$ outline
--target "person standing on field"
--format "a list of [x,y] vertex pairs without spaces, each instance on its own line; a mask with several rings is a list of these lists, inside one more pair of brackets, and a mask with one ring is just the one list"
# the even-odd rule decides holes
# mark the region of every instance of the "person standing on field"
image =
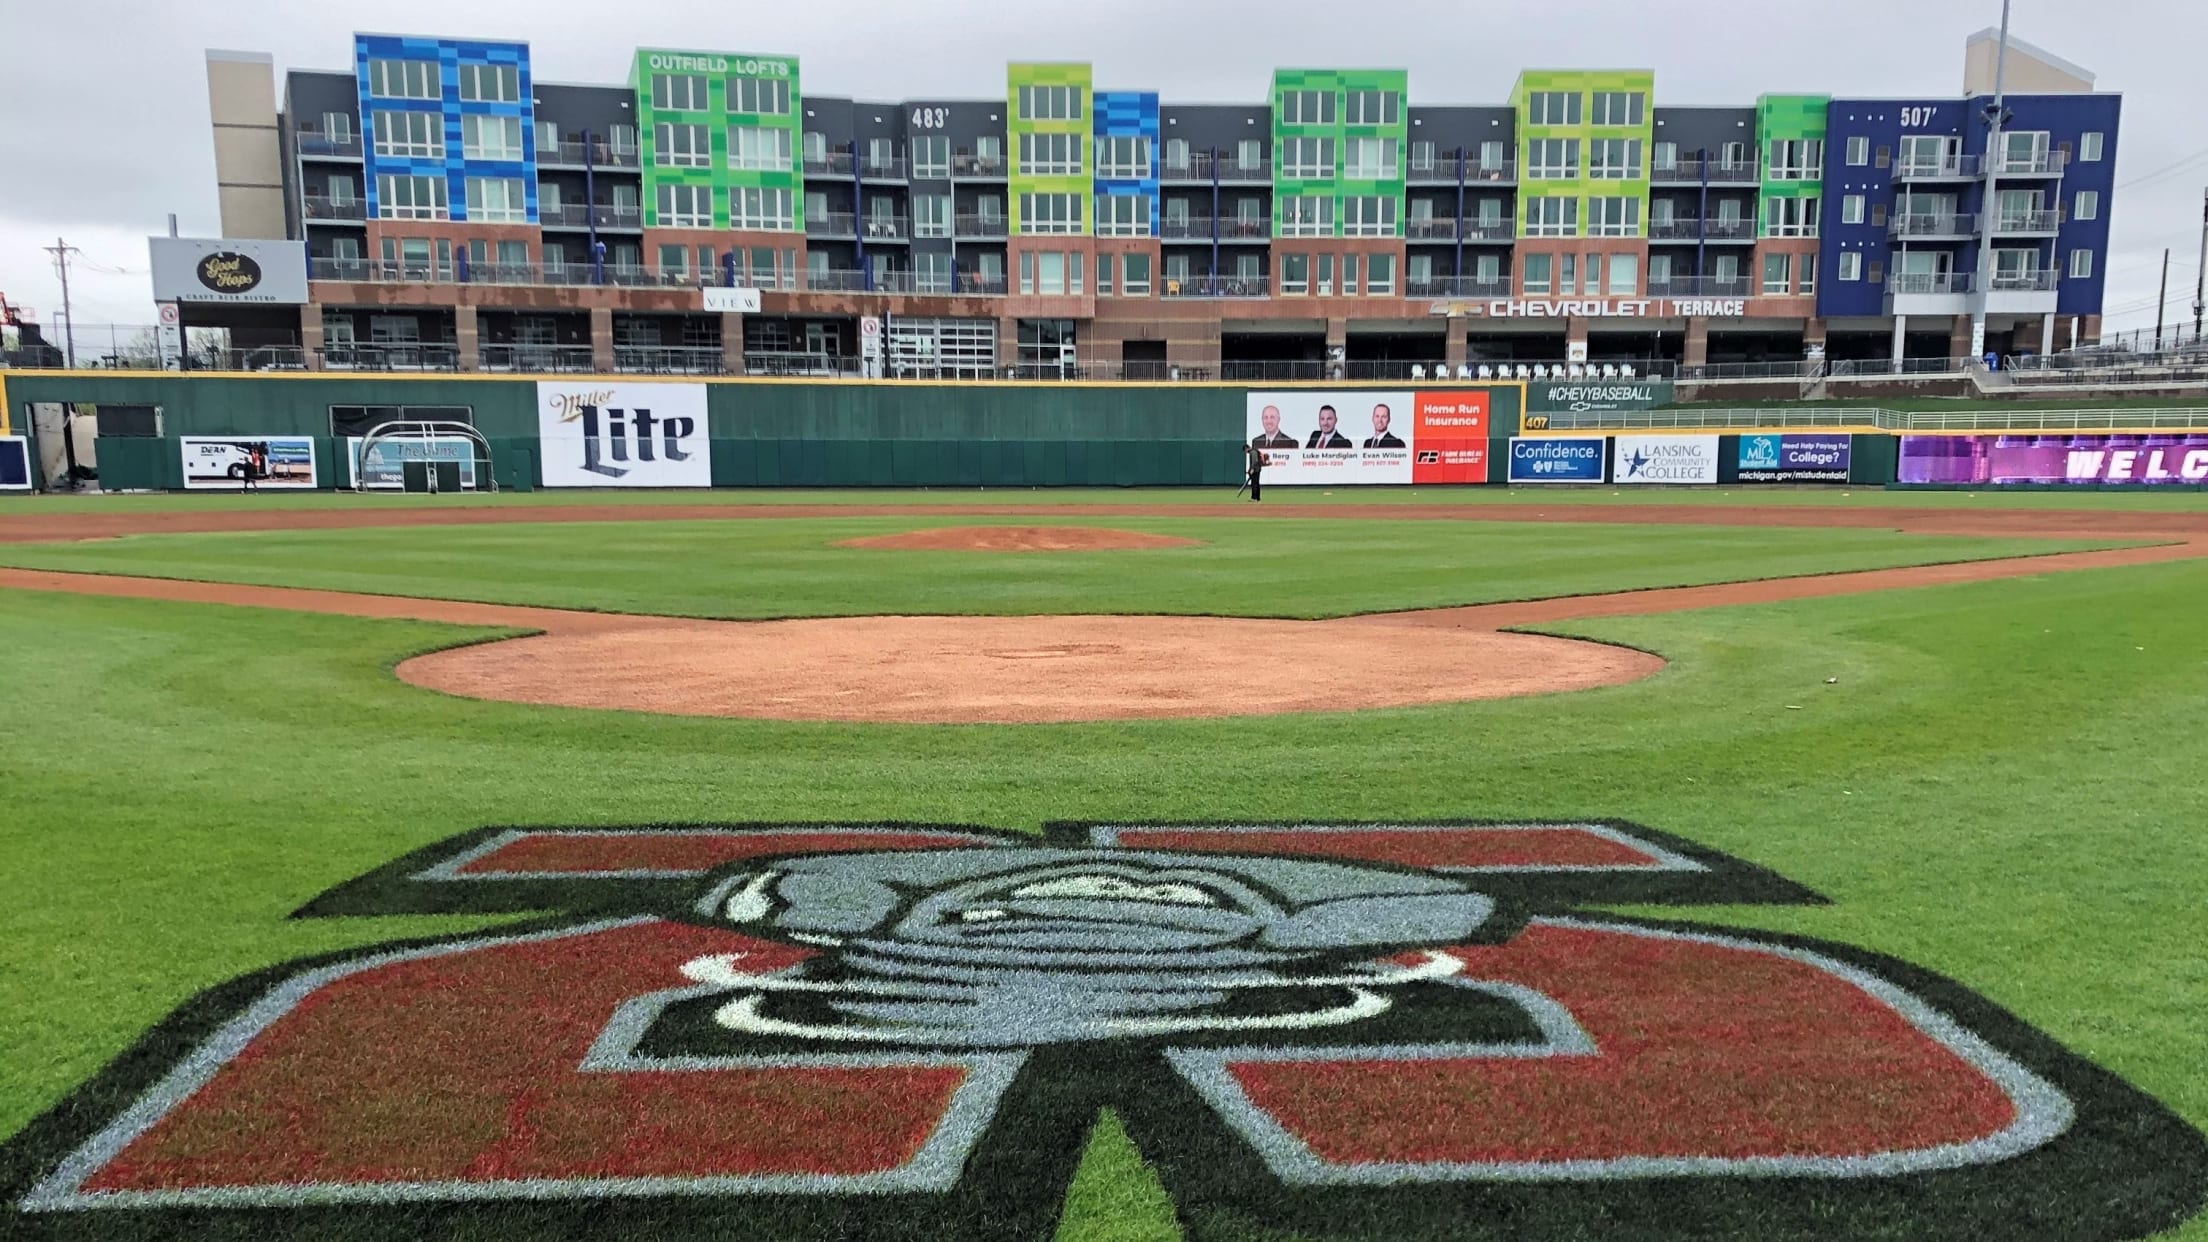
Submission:
[[1254,441],[1246,446],[1246,461],[1248,488],[1251,502],[1259,502],[1261,494],[1261,478],[1263,467],[1269,463],[1269,457],[1259,445]]

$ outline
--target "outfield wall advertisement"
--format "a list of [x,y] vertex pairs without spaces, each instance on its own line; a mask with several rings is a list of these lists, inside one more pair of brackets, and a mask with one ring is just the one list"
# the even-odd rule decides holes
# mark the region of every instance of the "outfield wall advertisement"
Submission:
[[182,437],[178,440],[184,487],[189,490],[241,489],[246,486],[274,490],[313,490],[319,486],[315,438],[307,436],[272,437]]
[[1623,435],[1614,438],[1611,481],[1621,485],[1660,484],[1715,484],[1718,480],[1719,436],[1703,435]]
[[1901,438],[1898,480],[1904,483],[2013,485],[2018,484],[2208,484],[2208,435],[2196,433],[2179,435],[1969,436],[1912,435]]
[[710,487],[712,479],[706,385],[698,383],[611,383],[587,381],[537,383],[542,478],[545,487]]
[[1486,483],[1490,397],[1486,391],[1425,392],[1296,390],[1249,393],[1246,399],[1246,437],[1269,459],[1263,482],[1281,485],[1352,485]]
[[382,440],[373,446],[364,462],[361,455],[362,437],[347,437],[341,472],[344,478],[343,486],[377,490],[401,490],[403,486],[403,462],[410,460],[450,461],[458,463],[462,489],[475,490],[479,447],[469,438],[456,436],[403,440]]
[[0,491],[31,490],[32,482],[28,438],[22,436],[0,435]]
[[1511,440],[1507,479],[1511,484],[1570,483],[1600,483],[1604,481],[1607,443],[1602,437],[1522,437]]
[[1852,459],[1851,440],[1845,435],[1760,434],[1740,436],[1736,456],[1738,480],[1746,483],[1847,482]]

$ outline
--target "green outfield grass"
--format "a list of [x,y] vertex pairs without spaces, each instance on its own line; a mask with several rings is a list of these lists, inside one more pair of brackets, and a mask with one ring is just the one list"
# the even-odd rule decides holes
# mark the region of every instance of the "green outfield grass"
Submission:
[[1699,526],[1278,520],[1243,522],[1148,518],[1109,519],[1110,526],[1202,539],[1202,547],[1120,552],[1023,555],[837,548],[838,540],[965,522],[925,517],[527,524],[142,536],[79,543],[0,545],[0,564],[613,611],[746,619],[820,615],[1028,613],[1166,613],[1309,617],[1752,579],[2052,552],[2108,544],[1909,535],[1877,530]]
[[[316,509],[450,508],[627,505],[857,505],[922,507],[948,505],[1158,505],[1235,502],[1233,487],[1100,489],[1063,488],[813,490],[809,489],[756,489],[509,492],[436,496],[334,492],[220,492],[99,495],[0,496],[0,519],[16,514]],[[1331,489],[1270,485],[1267,504],[1474,506],[1496,504],[1583,504],[1885,507],[2208,511],[2208,492],[2049,492],[1988,488],[1969,492],[1847,487],[1616,488],[1611,486],[1465,487],[1350,487]]]

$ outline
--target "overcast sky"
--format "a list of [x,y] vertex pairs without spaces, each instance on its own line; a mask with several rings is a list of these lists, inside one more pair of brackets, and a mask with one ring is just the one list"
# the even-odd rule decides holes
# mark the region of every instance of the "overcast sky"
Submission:
[[[765,3],[761,0],[382,0],[372,5],[241,0],[0,0],[0,293],[55,323],[61,295],[50,258],[40,250],[62,236],[83,252],[71,276],[78,322],[152,322],[145,240],[174,211],[186,236],[219,234],[202,49],[212,47],[272,52],[279,76],[289,67],[348,69],[352,30],[527,40],[540,81],[621,83],[636,45],[797,54],[808,90],[880,100],[999,95],[1008,59],[1092,61],[1099,88],[1160,90],[1170,101],[1262,101],[1274,66],[1408,67],[1413,103],[1503,103],[1519,68],[1651,67],[1659,104],[1745,104],[1764,92],[1943,98],[1960,94],[1964,38],[2000,20],[1999,0],[1763,0],[1755,4],[1684,0],[1112,0],[1029,5],[990,0]],[[2106,314],[2110,329],[2152,327],[2162,248],[2172,246],[2170,317],[2189,319],[2208,166],[2208,133],[2198,104],[2203,0],[2016,0],[2012,33],[2096,72],[2100,88],[2126,95],[2118,158]]]

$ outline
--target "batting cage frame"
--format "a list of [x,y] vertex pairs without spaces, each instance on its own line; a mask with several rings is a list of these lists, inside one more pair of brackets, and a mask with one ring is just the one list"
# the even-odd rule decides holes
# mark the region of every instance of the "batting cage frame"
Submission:
[[[361,438],[351,458],[351,490],[358,492],[405,490],[403,484],[398,488],[370,485],[368,468],[377,449],[387,443],[397,447],[402,476],[406,462],[419,461],[433,462],[464,461],[469,465],[458,490],[497,491],[491,448],[483,435],[469,423],[446,420],[394,420],[379,424]],[[455,439],[470,444],[470,457],[460,459],[439,454],[438,445]],[[427,472],[427,489],[433,493],[439,490],[437,473],[433,468]]]

